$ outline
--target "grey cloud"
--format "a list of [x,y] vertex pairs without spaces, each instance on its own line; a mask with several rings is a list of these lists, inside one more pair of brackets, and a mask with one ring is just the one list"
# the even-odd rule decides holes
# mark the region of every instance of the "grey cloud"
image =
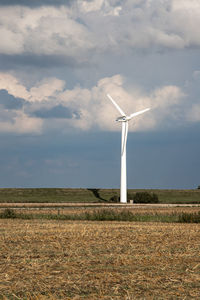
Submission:
[[8,93],[6,90],[0,90],[0,103],[4,108],[10,110],[8,109],[12,110],[12,109],[16,110],[21,109],[25,101],[24,100],[20,98],[16,98],[9,94]]
[[0,6],[12,6],[17,5],[31,7],[35,7],[47,5],[48,6],[55,6],[66,5],[70,5],[72,1],[72,0],[37,0],[32,1],[22,0],[0,0]]
[[51,108],[44,108],[44,107],[40,109],[33,111],[32,114],[34,116],[45,119],[53,118],[60,119],[69,119],[74,118],[72,117],[78,118],[78,114],[77,113],[73,113],[70,109],[61,105],[57,105]]
[[42,55],[28,54],[12,55],[0,54],[1,70],[3,69],[5,70],[9,69],[13,70],[14,67],[16,67],[20,66],[24,68],[31,66],[31,67],[40,68],[63,67],[80,67],[84,66],[90,62],[84,61],[80,61],[80,62],[76,60],[72,57],[60,55]]
[[0,104],[0,123],[2,126],[2,123],[7,122],[13,122],[13,120],[17,115],[15,111],[9,110],[11,111],[5,110]]

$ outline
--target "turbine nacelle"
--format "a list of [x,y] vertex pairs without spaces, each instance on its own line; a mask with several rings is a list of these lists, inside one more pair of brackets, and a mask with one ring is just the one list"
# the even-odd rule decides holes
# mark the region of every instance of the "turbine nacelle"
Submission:
[[125,116],[121,117],[119,117],[115,120],[118,122],[126,122],[127,121],[127,117]]
[[118,122],[126,122],[132,119],[132,117],[130,116],[121,116],[123,117],[119,117],[115,120]]

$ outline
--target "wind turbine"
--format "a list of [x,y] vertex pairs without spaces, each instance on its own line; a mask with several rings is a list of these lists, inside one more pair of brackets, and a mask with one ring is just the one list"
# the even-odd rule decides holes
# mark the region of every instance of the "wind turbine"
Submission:
[[149,108],[147,108],[143,110],[133,113],[128,116],[127,116],[119,106],[108,93],[107,96],[111,101],[121,115],[121,117],[119,117],[115,120],[118,122],[121,122],[122,124],[121,144],[121,178],[120,197],[120,202],[123,203],[127,203],[127,184],[126,163],[126,147],[128,131],[128,120],[129,122],[132,118],[144,113],[151,109]]

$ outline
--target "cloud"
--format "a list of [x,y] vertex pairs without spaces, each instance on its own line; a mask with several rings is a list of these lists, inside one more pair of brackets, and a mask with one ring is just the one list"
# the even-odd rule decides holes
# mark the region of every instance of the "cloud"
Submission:
[[10,74],[6,73],[0,73],[0,90],[7,90],[8,93],[16,98],[18,97],[30,102],[34,102],[38,101],[39,102],[49,100],[49,97],[54,97],[57,93],[58,91],[62,91],[64,87],[65,83],[64,81],[56,78],[52,78],[44,79],[41,81],[35,84],[35,86],[33,87],[28,91],[26,87],[14,76]]
[[[12,75],[1,73],[1,82],[3,82],[3,92],[5,95],[5,90],[18,101],[17,95],[20,95],[24,102],[22,108],[11,106],[7,110],[5,103],[6,99],[4,99],[4,110],[1,116],[2,124],[2,130],[21,132],[31,132],[31,127],[33,132],[40,132],[44,130],[58,129],[62,131],[70,131],[74,129],[81,130],[105,130],[116,131],[120,130],[120,124],[115,122],[116,117],[120,116],[118,112],[106,96],[109,92],[123,110],[128,114],[150,107],[151,111],[134,119],[130,124],[130,130],[135,131],[160,129],[168,127],[172,128],[176,126],[190,121],[186,113],[184,103],[186,96],[178,86],[171,85],[160,87],[152,91],[149,95],[141,89],[137,88],[125,89],[126,80],[120,75],[102,78],[97,84],[90,89],[86,89],[79,87],[75,87],[71,90],[65,89],[65,82],[56,78],[46,78],[39,82],[34,86],[28,89]],[[3,116],[9,114],[9,123]],[[10,80],[8,85],[7,80]]]
[[141,116],[136,117],[129,125],[130,131],[141,131],[165,128],[165,125],[169,127],[180,121],[179,107],[182,102],[184,95],[180,88],[176,86],[166,86],[156,89],[148,95],[140,89],[136,88],[132,88],[132,90],[124,90],[124,83],[125,79],[121,75],[117,75],[110,78],[105,78],[99,81],[96,87],[92,89],[92,93],[93,97],[97,97],[101,103],[96,105],[94,114],[99,127],[104,130],[119,130],[120,126],[112,121],[119,116],[118,112],[109,100],[104,96],[109,92],[127,115],[149,107],[151,111]]
[[27,73],[28,73],[30,69],[35,70],[55,67],[53,68],[63,67],[67,66],[68,68],[83,67],[87,65],[90,65],[90,62],[88,62],[83,59],[84,60],[79,60],[74,57],[65,55],[65,53],[61,55],[62,54],[55,54],[55,53],[50,55],[46,54],[36,55],[33,53],[21,53],[19,54],[12,55],[4,54],[0,54],[1,68],[1,70],[13,70],[20,67],[20,69],[26,70],[27,68]]
[[28,91],[27,90],[18,80],[17,78],[12,75],[7,73],[2,73],[1,71],[0,76],[0,90],[7,90],[7,92],[15,97],[21,98],[24,99],[28,99],[29,95]]
[[187,115],[187,120],[190,122],[200,122],[200,105],[199,103],[197,104],[192,105],[192,106]]
[[37,110],[33,111],[32,114],[37,117],[44,119],[53,119],[51,118],[60,119],[70,119],[74,117],[77,117],[78,119],[78,115],[77,114],[73,114],[70,109],[61,105],[57,105],[51,108],[44,108]]
[[115,16],[119,16],[119,14],[122,8],[120,1],[107,1],[103,0],[85,1],[79,0],[77,1],[80,11],[88,13],[92,12],[96,12],[101,11],[104,16],[112,15]]
[[199,80],[200,78],[200,70],[195,70],[193,73],[193,79],[195,80]]
[[159,50],[172,49],[181,49],[189,47],[200,47],[200,36],[198,30],[200,23],[200,5],[199,1],[192,0],[185,0],[180,2],[180,0],[152,1],[151,0],[145,1],[132,0],[118,1],[106,0],[84,1],[76,0],[69,5],[54,6],[48,5],[46,0],[42,6],[32,5],[30,7],[24,6],[22,1],[20,5],[14,5],[2,6],[0,12],[1,25],[0,28],[0,55],[6,55],[19,56],[23,54],[25,57],[36,56],[41,57],[45,56],[50,57],[55,56],[59,60],[59,56],[63,57],[63,61],[80,64],[87,63],[94,57],[100,53],[114,52],[121,53],[125,53],[139,49],[155,49]]
[[9,6],[7,7],[2,7],[0,11],[1,26],[0,27],[0,37],[2,41],[0,45],[0,54],[18,55],[23,53],[27,54],[42,55],[62,55],[70,57],[75,57],[78,61],[88,51],[94,46],[89,32],[85,26],[74,19],[70,9],[65,6],[57,7],[44,6],[37,8],[32,8],[16,6]]
[[[30,117],[25,114],[21,111],[17,111],[14,113],[12,113],[6,111],[1,113],[0,118],[0,132],[7,133],[27,134],[37,133],[37,134],[42,132],[42,128],[43,122],[41,119],[37,118]],[[7,115],[7,119],[5,121],[5,115]]]
[[20,0],[0,0],[0,6],[9,6],[18,5],[32,7],[45,6],[43,5],[53,6],[68,5],[73,1],[71,0],[59,0],[53,1],[55,0],[36,0],[32,1]]
[[56,96],[58,91],[62,91],[64,87],[65,83],[63,80],[60,80],[56,78],[47,78],[49,79],[45,79],[40,82],[35,86],[31,88],[29,92],[29,96],[26,100],[31,101],[29,102],[41,101],[45,101],[49,100],[49,97],[54,97]]
[[0,121],[0,132],[6,132],[23,134],[26,133],[40,133],[42,130],[43,121],[39,118],[27,116],[24,112],[25,99],[27,101],[31,97],[30,94],[24,85],[17,80],[13,75],[6,73],[0,73],[0,104],[1,108]]
[[145,49],[149,48],[176,49],[181,49],[185,47],[198,46],[200,45],[200,40],[198,32],[198,25],[200,22],[200,5],[198,0],[196,1],[184,0],[184,2],[179,0],[154,1],[150,0],[146,1],[131,0],[121,1],[115,1],[104,0],[100,1],[79,1],[79,7],[83,14],[81,15],[86,25],[93,29],[100,40],[100,43],[104,49],[108,46],[113,51],[123,51],[123,47],[128,47],[128,49],[140,48]]
[[9,94],[8,93],[6,90],[0,90],[0,105],[1,105],[6,109],[16,109],[14,110],[20,109],[22,108],[24,103],[23,99],[19,98],[16,98]]

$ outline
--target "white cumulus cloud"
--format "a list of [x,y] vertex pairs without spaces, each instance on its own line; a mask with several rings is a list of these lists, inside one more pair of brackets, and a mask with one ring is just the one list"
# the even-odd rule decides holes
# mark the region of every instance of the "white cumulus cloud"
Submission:
[[18,97],[24,99],[28,99],[29,97],[29,93],[24,85],[20,83],[18,79],[14,76],[10,74],[1,72],[0,75],[0,90],[4,90],[3,89],[7,90],[9,94],[13,95],[14,97]]
[[92,39],[89,32],[85,26],[75,20],[68,8],[63,6],[58,8],[54,7],[43,6],[38,8],[31,8],[20,6],[1,7],[0,14],[1,23],[0,26],[0,36],[1,40],[0,49],[0,53],[5,54],[19,54],[23,53],[39,55],[59,55],[70,56],[80,58],[83,53],[93,47]]
[[[29,90],[13,76],[6,73],[1,75],[1,88],[6,90],[15,97],[22,97],[25,101],[23,111],[17,110],[11,110],[15,112],[10,118],[9,122],[1,115],[1,128],[9,131],[15,128],[17,132],[31,132],[31,127],[33,132],[44,130],[48,128],[59,128],[63,131],[70,130],[74,128],[81,130],[108,130],[115,131],[120,130],[120,124],[114,121],[119,115],[117,110],[106,96],[109,92],[127,115],[149,107],[151,110],[144,115],[136,117],[130,124],[130,131],[151,130],[175,126],[191,121],[184,107],[185,96],[183,92],[178,86],[170,85],[157,88],[148,94],[139,88],[125,89],[125,79],[120,74],[110,77],[105,77],[98,81],[96,85],[89,89],[79,87],[75,87],[71,90],[65,89],[65,82],[55,78],[46,78],[31,88]],[[34,113],[35,111],[39,112],[40,110],[47,113],[51,111],[50,117],[44,118],[40,115],[38,118]],[[195,108],[191,105],[189,112],[195,109],[195,119],[199,121],[199,107]],[[58,107],[68,110],[66,117],[62,114],[59,118],[59,112]],[[56,115],[51,114],[54,109],[56,109]]]
[[124,52],[133,50],[139,48],[145,49],[155,47],[166,49],[181,49],[187,47],[200,46],[200,37],[198,29],[200,25],[200,2],[196,0],[191,1],[187,0],[182,1],[178,0],[139,1],[133,0],[116,1],[106,0],[84,1],[76,0],[71,7],[63,6],[56,7],[50,6],[43,6],[35,8],[30,8],[23,6],[2,6],[0,12],[0,37],[1,41],[0,46],[0,53],[11,55],[19,54],[44,55],[62,55],[80,62],[85,62],[94,54],[110,51]]

